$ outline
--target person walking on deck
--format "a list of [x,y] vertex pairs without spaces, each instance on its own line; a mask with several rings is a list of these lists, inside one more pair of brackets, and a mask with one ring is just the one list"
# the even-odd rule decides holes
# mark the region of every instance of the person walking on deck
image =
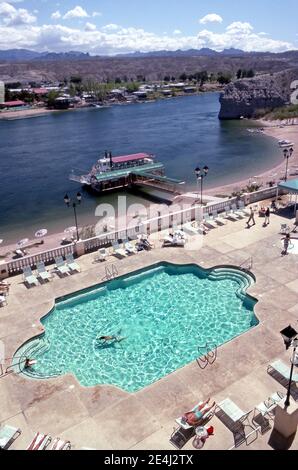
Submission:
[[251,227],[250,223],[252,222],[252,226],[256,225],[255,220],[255,216],[252,206],[250,209],[250,213],[247,223],[247,228],[250,228]]

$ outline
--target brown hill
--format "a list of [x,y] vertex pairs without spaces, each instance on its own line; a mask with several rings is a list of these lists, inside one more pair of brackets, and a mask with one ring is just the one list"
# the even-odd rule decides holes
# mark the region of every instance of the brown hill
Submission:
[[215,73],[222,72],[236,73],[238,69],[252,69],[258,73],[277,72],[292,67],[298,67],[298,50],[286,53],[280,54],[269,54],[254,53],[238,56],[221,55],[186,57],[185,56],[157,57],[92,57],[81,60],[39,60],[19,62],[0,62],[0,80],[7,82],[18,81],[24,82],[33,81],[61,81],[72,76],[79,76],[83,79],[95,79],[99,81],[114,80],[118,77],[124,80],[145,78],[150,81],[163,79],[166,74],[178,78],[183,72],[190,74],[204,70]]

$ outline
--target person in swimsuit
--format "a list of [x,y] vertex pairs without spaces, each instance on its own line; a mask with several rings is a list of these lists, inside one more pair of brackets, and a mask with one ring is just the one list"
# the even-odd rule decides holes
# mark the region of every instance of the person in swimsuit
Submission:
[[110,336],[103,336],[97,337],[97,340],[105,342],[102,344],[104,344],[111,341],[118,342],[120,342],[124,340],[126,338],[122,337],[118,337],[114,335]]
[[204,419],[211,409],[215,406],[215,402],[210,406],[208,406],[210,399],[210,397],[208,400],[203,403],[199,405],[193,410],[189,412],[185,413],[184,418],[185,418],[187,423],[192,426],[196,426],[200,424]]

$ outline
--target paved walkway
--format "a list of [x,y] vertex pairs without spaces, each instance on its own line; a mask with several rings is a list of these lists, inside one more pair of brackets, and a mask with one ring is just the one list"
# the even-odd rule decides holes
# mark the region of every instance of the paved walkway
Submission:
[[[280,224],[286,221],[278,215],[272,215],[270,226],[262,227],[263,219],[257,219],[257,225],[248,230],[244,219],[221,226],[208,233],[201,248],[199,242],[191,244],[192,250],[180,248],[159,248],[160,234],[156,236],[156,248],[150,252],[146,252],[121,260],[112,259],[121,275],[163,260],[179,264],[196,263],[206,268],[224,264],[239,266],[252,256],[256,283],[248,292],[259,300],[254,310],[260,321],[259,326],[219,348],[217,362],[202,371],[195,361],[136,393],[128,393],[112,386],[81,387],[74,376],[68,375],[52,380],[40,381],[30,380],[18,375],[10,375],[0,379],[0,422],[22,428],[22,435],[15,442],[11,448],[24,449],[37,431],[70,440],[74,448],[89,447],[100,449],[174,449],[169,441],[177,417],[203,399],[210,396],[219,402],[229,396],[244,411],[252,410],[256,405],[277,390],[286,390],[266,372],[268,363],[277,358],[283,358],[288,364],[290,352],[286,352],[279,331],[291,323],[295,328],[298,316],[298,257],[293,255],[281,257]],[[12,284],[8,307],[0,308],[0,340],[5,344],[5,356],[9,359],[24,342],[43,331],[40,318],[49,312],[54,304],[54,299],[100,282],[105,277],[105,263],[94,264],[94,255],[86,255],[78,260],[82,268],[81,273],[62,279],[57,278],[50,284],[27,290],[20,276],[11,279]],[[211,423],[215,429],[215,436],[207,441],[205,449],[227,449],[234,445],[234,434],[215,416]],[[250,439],[249,449],[270,448],[276,445],[270,441],[271,431],[262,436],[258,433]],[[291,449],[298,449],[298,437],[292,444]],[[193,449],[191,439],[184,449]],[[240,448],[247,448],[245,443]]]

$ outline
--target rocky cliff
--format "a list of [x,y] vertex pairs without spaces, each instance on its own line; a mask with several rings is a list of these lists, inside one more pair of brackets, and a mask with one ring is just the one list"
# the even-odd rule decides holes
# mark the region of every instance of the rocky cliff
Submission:
[[252,79],[247,79],[239,80],[228,85],[220,98],[221,107],[219,115],[219,119],[238,119],[241,117],[250,118],[255,117],[260,110],[271,110],[283,106],[290,102],[292,92],[291,85],[293,81],[298,80],[298,68],[295,68],[272,74],[261,75]]

